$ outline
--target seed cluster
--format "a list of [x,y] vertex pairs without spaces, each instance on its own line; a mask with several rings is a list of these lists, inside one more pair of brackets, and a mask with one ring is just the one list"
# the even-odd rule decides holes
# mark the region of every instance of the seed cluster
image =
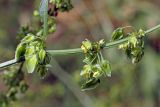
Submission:
[[72,3],[71,5],[71,0],[50,0],[49,3],[48,13],[51,17],[52,16],[56,17],[58,15],[59,11],[62,12],[68,11],[72,9],[73,7]]
[[111,74],[111,70],[109,61],[105,60],[104,59],[102,55],[101,50],[105,46],[106,42],[103,40],[98,41],[100,42],[92,42],[86,39],[86,40],[82,42],[82,44],[81,48],[83,51],[85,55],[85,59],[82,61],[86,64],[83,67],[82,71],[81,71],[80,75],[85,78],[85,81],[83,85],[82,83],[82,90],[87,90],[95,88],[100,82],[100,77],[103,75],[109,76],[110,78]]
[[128,37],[128,41],[127,42],[120,45],[119,44],[119,49],[125,50],[124,51],[128,58],[132,60],[132,63],[138,63],[142,58],[144,54],[144,42],[145,32],[141,29],[137,31],[134,31],[130,33],[125,34],[124,30],[127,28],[123,27],[124,28],[118,28],[113,32],[112,37],[113,42],[114,40],[118,40]]
[[27,34],[27,36],[22,39],[20,44],[17,47],[15,57],[18,62],[23,56],[25,59],[25,61],[26,67],[28,71],[28,73],[34,73],[32,72],[37,71],[40,75],[41,76],[43,77],[46,73],[47,72],[47,68],[45,66],[50,63],[50,57],[48,53],[46,51],[44,41],[40,38],[39,37],[32,34]]

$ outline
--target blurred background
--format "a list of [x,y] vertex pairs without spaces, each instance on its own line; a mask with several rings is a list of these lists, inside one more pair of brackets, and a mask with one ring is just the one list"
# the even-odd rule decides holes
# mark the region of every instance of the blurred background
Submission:
[[[101,83],[98,88],[90,91],[81,92],[80,89],[81,82],[80,71],[83,65],[82,61],[84,56],[79,54],[66,56],[58,56],[54,57],[55,61],[52,62],[53,66],[52,70],[54,75],[49,72],[43,80],[36,74],[31,75],[26,73],[26,81],[29,85],[29,90],[23,95],[18,96],[18,101],[12,103],[10,107],[160,107],[160,34],[160,30],[155,31],[155,32],[148,34],[145,43],[145,54],[142,60],[137,64],[131,64],[131,61],[127,59],[123,52],[120,51],[115,48],[109,49],[103,51],[105,58],[109,59],[112,67],[112,77],[105,77],[101,79]],[[48,37],[47,44],[47,49],[63,49],[80,47],[81,43],[85,38],[89,38],[91,40],[96,41],[103,38],[109,41],[111,38],[111,33],[115,28],[123,26],[133,26],[137,29],[141,28],[146,30],[160,23],[160,0],[72,0],[74,7],[71,11],[59,14],[56,20],[57,24],[57,31]],[[33,14],[33,9],[38,9],[40,0],[0,0],[0,63],[14,58],[14,51],[20,40],[16,37],[20,26],[28,25],[32,27],[34,21]],[[4,91],[5,88],[2,79],[0,79],[0,93]]]

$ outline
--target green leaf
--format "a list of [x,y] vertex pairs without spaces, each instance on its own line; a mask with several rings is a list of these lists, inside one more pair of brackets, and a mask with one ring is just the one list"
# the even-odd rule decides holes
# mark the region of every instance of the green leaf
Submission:
[[87,39],[86,40],[82,42],[82,44],[81,48],[85,54],[86,52],[87,54],[88,50],[89,50],[93,47],[92,46],[91,42]]
[[91,79],[87,81],[87,82],[82,85],[81,90],[83,91],[95,89],[99,84],[100,83],[100,79],[92,78]]
[[51,58],[50,54],[46,53],[46,56],[44,60],[44,65],[46,65],[50,63],[51,59]]
[[95,64],[92,68],[93,73],[93,77],[98,78],[101,76],[102,72],[101,66],[99,64]]
[[134,46],[132,47],[136,47],[138,43],[138,41],[136,37],[136,35],[135,37],[133,32],[133,35],[129,38],[129,42]]
[[80,75],[85,77],[89,77],[89,75],[91,71],[91,65],[84,65],[84,66],[80,74]]
[[42,79],[43,78],[45,77],[48,70],[45,65],[38,65],[37,70],[36,68],[36,72],[38,72],[38,73]]
[[103,60],[102,63],[102,69],[106,76],[107,75],[109,77],[111,77],[111,67],[109,61]]
[[48,31],[50,33],[54,33],[56,30],[56,25],[55,24],[51,26]]
[[24,56],[26,50],[26,46],[25,45],[20,43],[17,47],[16,50],[15,54],[15,58],[18,62],[20,59],[20,58]]
[[35,47],[33,46],[31,46],[26,49],[25,57],[26,61],[24,62],[26,62],[26,66],[28,73],[33,73],[35,69],[37,64],[38,64],[37,56],[35,52]]
[[139,29],[138,34],[141,38],[141,36],[144,37],[145,35],[145,31],[141,29]]
[[38,54],[39,58],[39,62],[42,63],[44,62],[46,55],[46,51],[43,49],[41,49]]
[[30,33],[28,34],[26,34],[28,35],[24,37],[21,41],[21,43],[26,43],[30,42],[35,39],[35,35],[34,35]]
[[112,36],[112,40],[117,40],[122,39],[124,35],[123,34],[123,28],[117,28],[117,29],[113,31]]
[[28,85],[23,81],[20,82],[20,88],[19,86],[21,93],[25,93],[27,91],[28,87]]
[[37,56],[35,55],[33,55],[29,58],[27,58],[25,64],[26,62],[26,66],[28,73],[33,73],[37,65],[38,61],[37,60]]

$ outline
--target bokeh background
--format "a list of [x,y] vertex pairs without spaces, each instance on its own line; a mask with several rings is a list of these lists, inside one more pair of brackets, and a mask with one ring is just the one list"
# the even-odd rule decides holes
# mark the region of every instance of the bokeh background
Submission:
[[[98,88],[90,91],[80,92],[80,71],[83,65],[83,55],[77,54],[78,55],[60,56],[53,57],[56,61],[52,62],[54,75],[49,72],[43,80],[36,74],[26,74],[26,81],[30,86],[26,94],[18,96],[18,101],[11,103],[11,107],[160,107],[160,30],[155,31],[155,32],[148,34],[145,43],[145,54],[141,62],[137,64],[132,64],[121,51],[116,49],[116,48],[104,50],[103,53],[105,57],[110,60],[112,68],[112,77],[105,77],[101,79],[101,83]],[[160,23],[160,0],[72,0],[74,7],[70,12],[62,13],[59,14],[56,20],[57,24],[57,31],[48,37],[47,44],[47,49],[63,49],[80,47],[82,41],[86,38],[88,38],[95,41],[103,38],[109,41],[111,38],[111,34],[114,29],[121,26],[133,26],[137,29],[142,28],[145,30],[154,26]],[[33,10],[38,8],[40,0],[0,0],[0,63],[14,58],[14,52],[19,41],[17,34],[20,26],[28,25],[32,27],[35,19],[33,17]],[[0,79],[0,93],[4,91],[5,88],[2,79]]]

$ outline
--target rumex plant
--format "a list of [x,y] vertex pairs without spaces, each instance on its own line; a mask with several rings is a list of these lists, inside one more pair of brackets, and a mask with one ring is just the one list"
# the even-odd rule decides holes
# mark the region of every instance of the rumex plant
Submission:
[[4,107],[7,106],[10,101],[16,100],[17,93],[25,93],[29,86],[25,83],[24,72],[22,69],[25,64],[28,73],[37,72],[43,79],[48,70],[49,65],[52,57],[56,55],[63,55],[80,53],[84,53],[84,58],[83,62],[85,63],[81,70],[80,75],[83,79],[83,83],[81,87],[82,91],[93,89],[97,87],[100,82],[100,79],[102,76],[111,77],[111,66],[109,60],[103,57],[102,50],[118,46],[118,49],[122,49],[124,52],[131,61],[133,63],[138,63],[142,58],[144,54],[144,39],[148,33],[160,28],[160,24],[150,29],[145,31],[141,29],[137,30],[130,26],[120,27],[113,31],[112,35],[112,39],[108,42],[102,39],[97,42],[95,41],[93,42],[87,39],[83,40],[80,48],[73,49],[57,50],[46,50],[46,41],[47,35],[56,31],[56,23],[55,19],[59,12],[67,12],[73,8],[70,0],[42,0],[39,9],[34,11],[34,16],[40,20],[41,26],[38,28],[30,30],[30,27],[21,27],[20,31],[18,35],[23,38],[18,45],[15,52],[15,59],[5,62],[0,64],[0,69],[14,64],[19,64],[19,66],[13,66],[5,70],[2,76],[6,85],[8,86],[8,90],[5,94],[1,94],[0,99],[0,106]]

